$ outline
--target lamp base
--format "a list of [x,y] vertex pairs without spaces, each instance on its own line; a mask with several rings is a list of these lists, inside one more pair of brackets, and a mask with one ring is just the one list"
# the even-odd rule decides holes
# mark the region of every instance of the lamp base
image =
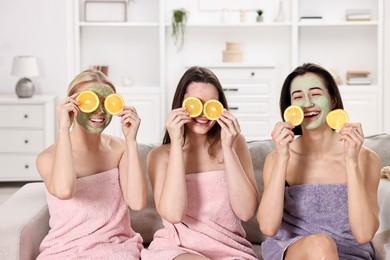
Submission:
[[18,97],[21,98],[28,98],[32,97],[35,91],[35,87],[33,83],[30,79],[26,78],[21,78],[17,83],[15,89],[15,91]]

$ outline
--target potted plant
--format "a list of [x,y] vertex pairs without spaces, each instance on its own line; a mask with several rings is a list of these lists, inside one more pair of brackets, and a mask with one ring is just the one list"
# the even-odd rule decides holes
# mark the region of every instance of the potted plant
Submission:
[[172,21],[172,34],[176,47],[177,45],[178,50],[181,50],[183,46],[184,42],[184,38],[185,28],[188,17],[188,11],[183,8],[179,9],[175,9],[173,10]]
[[256,20],[258,22],[263,22],[263,15],[262,17],[263,13],[263,10],[261,9],[257,9],[256,11],[257,15]]

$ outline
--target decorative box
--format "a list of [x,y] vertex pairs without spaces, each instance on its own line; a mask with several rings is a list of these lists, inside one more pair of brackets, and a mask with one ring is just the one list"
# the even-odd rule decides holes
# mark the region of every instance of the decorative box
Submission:
[[127,0],[85,0],[84,6],[85,18],[85,22],[127,22]]

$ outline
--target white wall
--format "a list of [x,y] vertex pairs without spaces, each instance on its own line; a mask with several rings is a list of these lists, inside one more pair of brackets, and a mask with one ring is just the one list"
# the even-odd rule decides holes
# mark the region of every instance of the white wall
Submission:
[[[23,55],[33,55],[38,57],[39,67],[42,75],[34,79],[37,94],[53,94],[61,98],[66,95],[66,89],[70,79],[73,77],[72,57],[69,48],[72,42],[69,31],[71,31],[70,0],[0,0],[0,94],[14,94],[14,89],[18,78],[11,75],[12,60],[14,56]],[[384,84],[385,88],[384,103],[384,131],[390,132],[390,109],[390,1],[386,0],[384,12],[385,25],[384,46]],[[169,78],[168,82],[175,85],[178,79],[173,79]],[[176,53],[172,49],[169,54]]]
[[384,10],[384,64],[384,68],[383,72],[384,76],[384,102],[383,100],[384,108],[384,114],[383,112],[384,118],[384,132],[390,132],[390,1],[386,0],[384,2],[385,7]]
[[38,57],[38,65],[41,75],[32,79],[36,85],[36,94],[54,94],[58,96],[65,96],[69,74],[68,64],[67,23],[67,0],[0,0],[0,94],[14,94],[15,85],[19,78],[11,75],[12,62],[14,56],[25,55],[32,55]]

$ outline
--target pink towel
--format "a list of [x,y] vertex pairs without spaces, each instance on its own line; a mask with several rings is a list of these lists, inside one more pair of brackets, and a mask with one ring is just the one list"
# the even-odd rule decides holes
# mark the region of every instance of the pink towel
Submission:
[[163,220],[164,228],[156,232],[153,240],[148,249],[143,249],[141,253],[141,258],[147,260],[158,260],[172,259],[181,254],[186,253],[190,253],[204,256],[213,259],[257,259],[250,242],[245,239],[246,235],[240,220],[234,213],[230,204],[226,175],[224,171],[213,171],[194,174],[188,174],[186,177],[187,182],[188,204],[187,212],[181,223],[177,224],[171,224]]
[[69,200],[61,200],[51,195],[46,191],[50,217],[49,225],[51,229],[40,245],[40,254],[37,259],[139,259],[142,246],[142,239],[140,235],[132,230],[129,215],[129,211],[122,194],[119,181],[119,173],[117,168],[111,170],[85,177],[77,179],[76,184],[76,192],[73,198]]

